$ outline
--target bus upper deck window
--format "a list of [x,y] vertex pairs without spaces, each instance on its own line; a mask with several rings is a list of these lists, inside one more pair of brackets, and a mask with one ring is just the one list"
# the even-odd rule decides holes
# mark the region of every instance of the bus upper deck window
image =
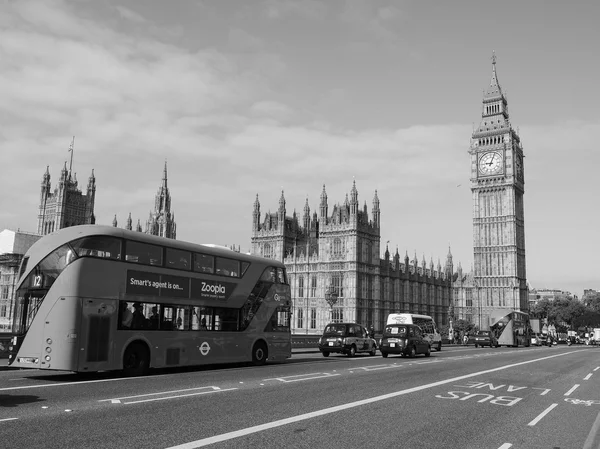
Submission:
[[194,271],[199,272],[210,273],[214,273],[214,257],[210,255],[194,253]]
[[108,236],[92,236],[90,237],[85,237],[71,242],[71,245],[78,256],[83,256],[105,258],[117,260],[120,259],[121,249],[121,240],[117,238]]

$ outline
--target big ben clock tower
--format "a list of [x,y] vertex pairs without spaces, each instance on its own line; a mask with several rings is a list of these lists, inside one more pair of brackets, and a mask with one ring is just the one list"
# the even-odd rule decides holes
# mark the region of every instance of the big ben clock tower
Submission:
[[484,329],[488,327],[490,314],[495,309],[518,310],[525,311],[528,307],[525,254],[524,221],[524,178],[523,149],[518,134],[510,124],[506,97],[498,83],[495,53],[492,57],[492,74],[489,87],[484,91],[481,123],[473,132],[469,153],[471,157],[471,185],[473,204],[474,282],[473,300],[479,311],[479,325]]

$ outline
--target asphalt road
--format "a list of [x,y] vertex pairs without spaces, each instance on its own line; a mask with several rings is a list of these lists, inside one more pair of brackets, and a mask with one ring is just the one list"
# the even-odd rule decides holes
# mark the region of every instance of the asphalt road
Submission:
[[219,448],[375,448],[547,449],[598,449],[600,445],[600,348],[576,346],[526,348],[490,348],[455,347],[432,353],[431,358],[369,357],[322,356],[318,353],[296,354],[291,361],[262,367],[240,366],[223,366],[190,370],[162,370],[142,378],[125,378],[109,373],[84,377],[67,373],[23,370],[0,371],[0,448],[192,448],[208,446]]

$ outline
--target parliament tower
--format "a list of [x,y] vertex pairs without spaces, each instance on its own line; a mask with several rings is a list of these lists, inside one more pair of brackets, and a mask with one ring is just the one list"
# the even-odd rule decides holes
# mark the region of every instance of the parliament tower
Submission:
[[66,160],[57,185],[53,192],[51,188],[51,178],[48,166],[44,174],[41,185],[40,201],[38,217],[38,226],[37,233],[42,236],[66,227],[85,224],[95,224],[94,206],[96,189],[96,181],[93,169],[88,181],[86,193],[84,196],[78,186],[76,173],[72,173],[73,148],[74,144],[74,139],[70,146],[71,157],[68,170]]
[[501,89],[496,72],[496,56],[492,56],[492,72],[490,84],[483,94],[482,116],[480,124],[473,132],[469,152],[471,159],[471,187],[473,202],[473,242],[474,248],[473,299],[478,305],[480,316],[487,318],[493,309],[528,310],[526,273],[524,218],[524,176],[523,149],[519,136],[510,123],[506,96]]

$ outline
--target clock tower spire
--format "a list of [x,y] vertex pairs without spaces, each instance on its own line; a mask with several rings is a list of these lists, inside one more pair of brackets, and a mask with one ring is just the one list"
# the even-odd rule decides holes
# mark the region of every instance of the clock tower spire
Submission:
[[525,257],[524,212],[523,196],[524,192],[523,150],[519,136],[510,123],[506,96],[503,92],[498,81],[495,52],[492,56],[492,74],[489,86],[484,91],[483,96],[481,122],[472,135],[469,153],[471,157],[471,188],[473,201],[474,285],[477,290],[474,294],[480,307],[481,327],[485,329],[489,324],[488,319],[493,309],[527,310],[528,306]]

